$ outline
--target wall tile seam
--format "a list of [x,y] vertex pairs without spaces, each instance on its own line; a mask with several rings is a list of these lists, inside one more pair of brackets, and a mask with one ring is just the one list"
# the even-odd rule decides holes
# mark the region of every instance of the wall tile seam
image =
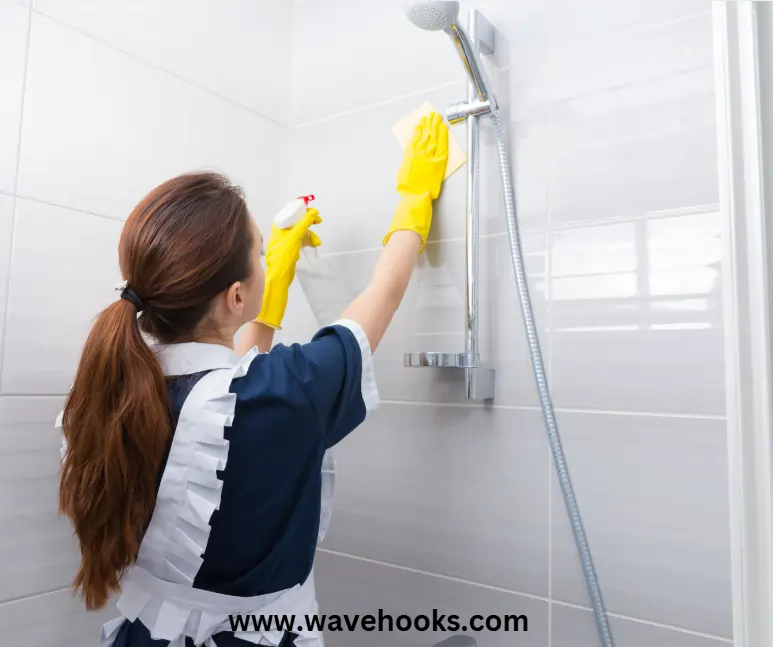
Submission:
[[571,152],[572,156],[582,157],[590,153],[602,152],[614,148],[619,145],[623,145],[639,143],[671,135],[686,133],[693,133],[707,128],[716,129],[716,122],[712,120],[701,122],[694,122],[682,128],[670,128],[653,131],[644,136],[626,136],[616,139],[612,142],[597,143],[593,142],[588,145],[572,145],[568,148]]
[[[451,81],[392,97],[386,99],[321,117],[316,119],[296,124],[292,124],[288,127],[291,131],[302,130],[307,128],[354,115],[358,113],[380,108],[395,103],[418,97],[434,92],[458,86],[462,89],[466,86],[466,81],[462,80]],[[506,71],[510,67],[501,69],[501,71]]]
[[[549,223],[548,229],[553,232],[561,232],[566,230],[583,229],[642,221],[647,221],[681,217],[693,215],[709,215],[720,213],[720,205],[716,203],[708,203],[700,205],[694,205],[689,207],[661,210],[636,214],[617,216],[608,216],[591,220],[569,220],[556,223]],[[552,212],[548,208],[548,217],[550,218]]]
[[0,327],[0,385],[3,381],[4,361],[8,339],[7,331],[8,327],[10,295],[11,291],[11,279],[14,251],[16,245],[17,225],[17,219],[19,204],[19,200],[16,195],[19,190],[22,143],[26,95],[28,79],[28,70],[32,32],[32,3],[31,0],[27,10],[26,39],[22,71],[22,89],[19,106],[19,121],[17,135],[16,156],[14,172],[14,192],[12,208],[11,223],[9,235],[10,241],[10,247],[7,260],[4,261],[6,273],[4,291],[4,302],[2,306],[2,327]]
[[0,195],[5,195],[19,200],[26,201],[71,211],[81,214],[114,221],[119,222],[123,222],[127,219],[95,212],[72,206],[68,206],[54,201],[50,201],[21,194],[7,192],[0,189]]
[[207,93],[224,102],[240,109],[251,115],[269,123],[276,127],[289,130],[289,124],[280,122],[274,118],[267,115],[217,92],[197,82],[176,73],[158,64],[143,58],[111,43],[93,35],[37,9],[32,9],[32,14],[40,16],[57,24],[73,32],[90,39],[160,72],[191,87]]
[[57,593],[68,592],[68,593],[72,591],[71,587],[67,586],[68,587],[58,587],[53,589],[37,592],[31,595],[16,597],[0,601],[0,606],[31,600],[41,597]]
[[[726,415],[714,414],[647,411],[588,409],[554,406],[554,411],[558,413],[584,415],[634,417],[679,420],[697,420],[726,422]],[[542,410],[539,405],[513,405],[466,403],[398,400],[388,399],[382,399],[381,404],[406,407],[462,408],[475,409],[532,412],[538,413]],[[409,370],[422,370],[420,369],[405,369]]]
[[[613,94],[624,90],[634,86],[645,85],[664,79],[677,78],[690,75],[700,71],[713,71],[713,63],[705,63],[666,73],[656,74],[632,81],[590,90],[586,92],[581,91],[564,95],[553,89],[545,102],[549,105],[559,105],[587,99],[599,95]],[[551,81],[560,81],[561,77],[551,77]],[[713,95],[713,86],[710,91]]]
[[586,51],[591,51],[598,48],[602,48],[625,41],[672,28],[682,23],[691,21],[704,16],[709,16],[713,13],[711,9],[689,13],[669,20],[644,27],[640,29],[626,30],[619,30],[614,36],[604,39],[562,47],[561,44],[557,44],[552,50],[556,56],[564,57]]
[[59,399],[67,397],[68,393],[32,393],[6,392],[0,391],[0,400],[11,398],[36,398]]
[[[712,414],[665,412],[658,412],[569,408],[556,406],[554,409],[556,413],[586,415],[651,418],[660,419],[727,422],[726,415]],[[381,404],[398,407],[466,408],[471,409],[513,411],[539,413],[542,409],[537,405],[511,405],[443,402],[382,399]],[[40,398],[55,399],[66,398],[69,393],[33,393],[0,391],[0,399],[21,398]]]
[[[365,112],[424,95],[453,87],[457,85],[464,87],[467,83],[463,79],[458,81],[450,81],[437,85],[431,86],[364,105],[337,112],[314,119],[295,124],[290,122],[287,126],[289,130],[301,130],[354,115],[361,112]],[[563,96],[554,91],[549,91],[548,96],[540,101],[532,102],[536,105],[548,105],[561,104],[584,99],[598,95],[610,94],[637,85],[645,85],[661,79],[673,77],[686,76],[702,70],[713,70],[713,63],[707,63],[700,65],[696,65],[674,72],[662,74],[657,74],[633,81],[586,92],[580,92]],[[534,83],[534,87],[550,88],[557,79],[551,77],[547,82]],[[525,117],[519,116],[508,119],[508,124],[518,124],[529,120]],[[513,64],[497,68],[497,74],[505,74],[513,71]],[[552,55],[548,57],[548,65],[556,62],[556,56]],[[296,108],[292,106],[291,111]]]
[[[589,220],[563,221],[554,225],[552,231],[557,232],[569,230],[582,229],[634,222],[644,220],[652,220],[674,218],[690,215],[710,214],[719,211],[719,205],[714,202],[709,204],[680,209],[651,212],[637,215],[613,216]],[[125,218],[99,213],[60,203],[0,189],[0,195],[72,211],[87,215],[119,222],[124,222]],[[322,257],[335,257],[358,254],[379,252],[384,248],[380,246],[320,253]],[[530,235],[547,235],[551,230],[548,226],[527,225],[519,228],[519,233]],[[464,242],[464,235],[427,241],[427,245]],[[507,231],[496,231],[479,234],[481,240],[507,237]]]
[[[519,234],[524,235],[543,235],[547,236],[552,232],[560,232],[636,222],[658,220],[682,217],[692,215],[710,215],[719,211],[719,206],[716,202],[703,205],[698,205],[680,209],[665,210],[620,216],[610,216],[589,220],[571,220],[543,226],[533,225],[519,226]],[[376,246],[327,252],[320,251],[320,256],[324,258],[332,258],[360,254],[375,253],[383,250],[382,246]],[[455,244],[466,241],[464,235],[426,241],[428,246],[442,244]],[[481,239],[507,238],[507,231],[496,231],[478,234]],[[546,220],[550,212],[546,208]],[[546,250],[551,247],[548,243]]]
[[[623,620],[646,626],[663,629],[696,637],[703,638],[719,642],[725,644],[733,645],[733,640],[723,636],[693,630],[681,627],[675,625],[671,625],[633,616],[607,611],[607,615],[611,618]],[[562,607],[584,611],[589,613],[593,612],[592,608],[559,600],[553,599],[550,604]]]
[[[588,612],[592,614],[592,609],[585,606],[561,601],[534,594],[465,579],[430,571],[415,568],[325,548],[318,548],[317,551],[339,557],[423,576],[505,594],[513,596],[517,596],[554,605]],[[732,640],[722,636],[699,632],[673,625],[664,624],[633,616],[608,611],[608,616],[614,618],[694,636],[706,638],[728,644],[732,644]]]

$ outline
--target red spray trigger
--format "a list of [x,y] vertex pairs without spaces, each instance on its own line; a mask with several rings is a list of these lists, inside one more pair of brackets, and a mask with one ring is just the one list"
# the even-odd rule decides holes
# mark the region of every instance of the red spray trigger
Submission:
[[299,196],[298,199],[303,200],[307,207],[309,202],[315,200],[315,196],[312,194],[308,194],[310,195],[303,196]]

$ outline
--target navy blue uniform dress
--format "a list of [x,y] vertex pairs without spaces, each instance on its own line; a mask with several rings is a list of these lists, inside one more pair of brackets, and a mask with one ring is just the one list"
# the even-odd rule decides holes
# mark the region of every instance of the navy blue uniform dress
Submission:
[[[220,506],[211,517],[211,531],[201,567],[192,585],[196,588],[233,596],[248,597],[277,592],[304,582],[312,570],[320,518],[322,455],[365,420],[366,408],[362,393],[362,352],[354,334],[344,326],[332,326],[320,331],[308,345],[277,346],[269,353],[255,356],[246,374],[232,382],[229,390],[237,396],[233,425],[225,429],[225,438],[230,442],[226,469],[217,475],[223,482]],[[152,640],[148,629],[138,620],[122,624],[114,647],[167,647],[168,641]],[[175,427],[182,407],[192,388],[207,372],[168,378]],[[214,635],[218,647],[243,647],[252,645],[226,632]],[[286,634],[281,647],[293,645],[293,634]],[[185,647],[193,647],[193,641],[188,639]]]

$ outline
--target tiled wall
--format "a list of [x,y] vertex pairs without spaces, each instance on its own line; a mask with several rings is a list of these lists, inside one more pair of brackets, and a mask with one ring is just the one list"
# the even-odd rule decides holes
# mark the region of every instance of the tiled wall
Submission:
[[[497,80],[505,107],[532,295],[568,460],[619,647],[720,647],[731,643],[731,608],[725,438],[719,232],[710,7],[706,0],[592,0],[492,0],[462,4],[479,7],[500,30]],[[376,356],[383,409],[340,446],[340,492],[329,536],[318,557],[318,586],[324,612],[457,613],[523,613],[529,617],[529,633],[478,635],[479,646],[596,647],[598,641],[537,404],[511,272],[490,125],[483,134],[482,257],[483,345],[497,370],[497,397],[493,407],[469,406],[458,375],[402,368],[403,351],[462,349],[464,174],[451,178],[439,202],[431,242],[394,323]],[[401,155],[390,126],[427,99],[443,110],[450,101],[464,98],[464,76],[447,38],[412,28],[397,1],[299,0],[294,3],[293,88],[289,159],[289,195],[314,192],[324,221],[319,228],[326,257],[356,289],[365,286],[396,202],[394,179]],[[428,646],[442,637],[431,632],[403,634],[328,634],[330,646]],[[312,327],[301,298],[294,301],[286,333],[301,337]],[[453,132],[464,143],[463,127]]]
[[76,562],[68,524],[56,515],[58,440],[52,425],[67,392],[90,320],[116,296],[112,289],[119,281],[116,250],[122,222],[136,202],[156,184],[179,172],[202,168],[221,170],[244,185],[253,214],[264,224],[281,205],[285,195],[291,4],[282,0],[227,0],[216,3],[199,0],[37,0],[33,1],[0,0],[0,403],[0,630],[3,644],[25,647],[79,647],[95,644],[99,624],[114,614],[111,610],[87,616],[67,590]]

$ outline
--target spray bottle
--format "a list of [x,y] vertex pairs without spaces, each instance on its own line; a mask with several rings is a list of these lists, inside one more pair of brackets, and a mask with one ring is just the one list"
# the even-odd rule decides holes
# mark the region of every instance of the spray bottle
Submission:
[[[356,297],[330,263],[324,260],[319,254],[317,248],[304,247],[296,268],[296,277],[313,313],[319,327],[327,326],[338,320],[345,309],[351,302]],[[288,229],[295,225],[304,217],[309,203],[315,199],[315,195],[307,195],[296,198],[283,207],[274,218],[274,225],[280,229]]]

